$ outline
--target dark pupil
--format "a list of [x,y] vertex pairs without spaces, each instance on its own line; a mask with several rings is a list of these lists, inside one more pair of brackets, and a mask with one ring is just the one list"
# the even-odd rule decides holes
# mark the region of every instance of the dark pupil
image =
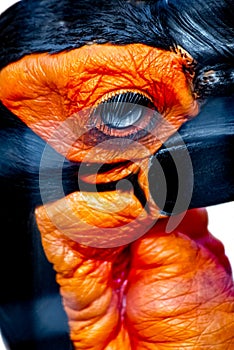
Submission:
[[127,128],[133,125],[142,118],[144,114],[145,108],[150,106],[151,102],[148,98],[143,95],[139,93],[128,92],[121,94],[115,95],[99,105],[95,111],[101,118],[104,124],[111,128],[120,129]]

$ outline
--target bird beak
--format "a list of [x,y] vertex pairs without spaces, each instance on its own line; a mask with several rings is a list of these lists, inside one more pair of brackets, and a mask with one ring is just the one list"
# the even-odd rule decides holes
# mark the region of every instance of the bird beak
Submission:
[[201,108],[200,114],[194,119],[184,124],[176,134],[169,138],[153,157],[149,173],[149,184],[152,197],[163,213],[170,215],[179,213],[187,209],[203,207],[228,202],[234,200],[234,168],[233,164],[234,156],[234,100],[233,96],[226,97],[210,98]]

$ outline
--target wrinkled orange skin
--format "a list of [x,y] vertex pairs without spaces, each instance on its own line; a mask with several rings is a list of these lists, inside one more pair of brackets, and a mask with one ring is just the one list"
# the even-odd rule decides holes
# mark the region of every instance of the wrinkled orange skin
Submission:
[[48,259],[52,262],[57,273],[57,280],[61,288],[64,306],[69,318],[70,334],[76,349],[108,350],[129,349],[209,349],[231,349],[234,341],[234,291],[228,262],[224,254],[223,246],[207,230],[207,215],[205,210],[192,210],[187,213],[182,223],[170,234],[165,233],[167,219],[162,219],[145,235],[127,247],[108,249],[97,249],[83,246],[69,239],[52,225],[46,214],[40,216],[41,208],[36,211],[43,244]]
[[[203,210],[194,210],[187,213],[182,222],[172,233],[166,233],[167,218],[154,223],[161,216],[150,195],[147,178],[148,170],[147,158],[158,150],[162,143],[190,117],[197,115],[198,107],[191,90],[191,77],[186,72],[186,60],[178,53],[165,51],[139,44],[132,44],[124,46],[98,45],[85,46],[79,49],[54,55],[42,54],[27,56],[0,71],[0,100],[41,137],[59,152],[71,160],[92,163],[131,161],[125,166],[119,166],[113,171],[98,175],[86,172],[82,176],[83,181],[94,183],[114,181],[133,173],[138,175],[138,180],[147,200],[147,208],[143,208],[132,191],[126,192],[123,188],[113,192],[95,193],[74,193],[53,203],[49,203],[37,208],[35,213],[45,253],[56,271],[65,309],[69,318],[70,336],[76,349],[102,350],[209,349],[232,349],[234,345],[234,293],[230,268],[222,246],[207,230],[207,213]],[[88,134],[84,136],[89,119],[89,110],[109,93],[117,93],[123,91],[139,91],[150,98],[169,125],[158,125],[148,137],[139,140],[138,148],[135,144],[113,150],[109,147],[92,148],[99,142]],[[108,243],[108,231],[114,241],[113,248],[101,248]],[[131,244],[122,244],[125,238],[130,238]],[[81,136],[73,141],[73,131]],[[142,236],[142,227],[147,233]]]
[[[111,151],[110,147],[104,150],[101,146],[95,150],[95,158],[87,152],[96,144],[92,136],[86,135],[87,127],[89,121],[90,109],[110,93],[114,94],[124,91],[138,91],[149,97],[162,115],[165,121],[169,122],[171,131],[164,125],[157,125],[156,130],[152,130],[149,138],[138,141],[145,145],[152,155],[170,135],[174,133],[188,117],[196,115],[199,109],[191,91],[191,78],[185,74],[187,62],[180,54],[154,48],[141,44],[131,44],[124,46],[107,45],[92,45],[54,55],[42,54],[36,54],[24,57],[19,61],[9,65],[0,71],[0,99],[4,105],[21,119],[34,131],[58,151],[69,159],[75,161],[82,161],[85,156],[88,162],[108,162],[107,158],[111,158],[111,162],[138,158],[139,152],[134,145],[125,147],[116,155],[117,150]],[[77,137],[73,139],[74,132]]]

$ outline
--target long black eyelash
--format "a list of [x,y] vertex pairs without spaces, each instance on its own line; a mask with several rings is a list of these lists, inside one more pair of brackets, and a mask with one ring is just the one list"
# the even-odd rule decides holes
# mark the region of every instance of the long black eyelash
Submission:
[[126,102],[124,103],[129,103],[141,105],[147,107],[151,104],[152,106],[152,102],[144,95],[140,93],[134,92],[127,92],[119,94],[113,96],[102,102],[102,104],[111,103],[121,103]]

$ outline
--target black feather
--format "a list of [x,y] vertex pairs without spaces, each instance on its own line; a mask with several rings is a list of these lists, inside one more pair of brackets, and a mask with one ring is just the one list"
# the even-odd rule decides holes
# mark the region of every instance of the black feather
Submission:
[[204,67],[208,65],[213,66],[217,64],[225,64],[233,66],[234,48],[234,2],[231,0],[193,0],[189,1],[179,0],[163,0],[152,3],[152,12],[161,24],[165,31],[172,37],[174,42],[182,47],[190,53],[200,66]]
[[149,3],[145,3],[141,6],[122,0],[104,0],[98,1],[83,0],[79,1],[67,0],[60,1],[54,0],[22,0],[2,15],[0,19],[0,38],[1,46],[0,69],[11,62],[15,61],[28,54],[44,52],[55,53],[80,47],[86,44],[97,43],[110,43],[117,44],[142,43],[160,48],[169,49],[172,45],[172,41],[169,36],[164,33],[164,29],[161,27],[156,18],[152,17]]

